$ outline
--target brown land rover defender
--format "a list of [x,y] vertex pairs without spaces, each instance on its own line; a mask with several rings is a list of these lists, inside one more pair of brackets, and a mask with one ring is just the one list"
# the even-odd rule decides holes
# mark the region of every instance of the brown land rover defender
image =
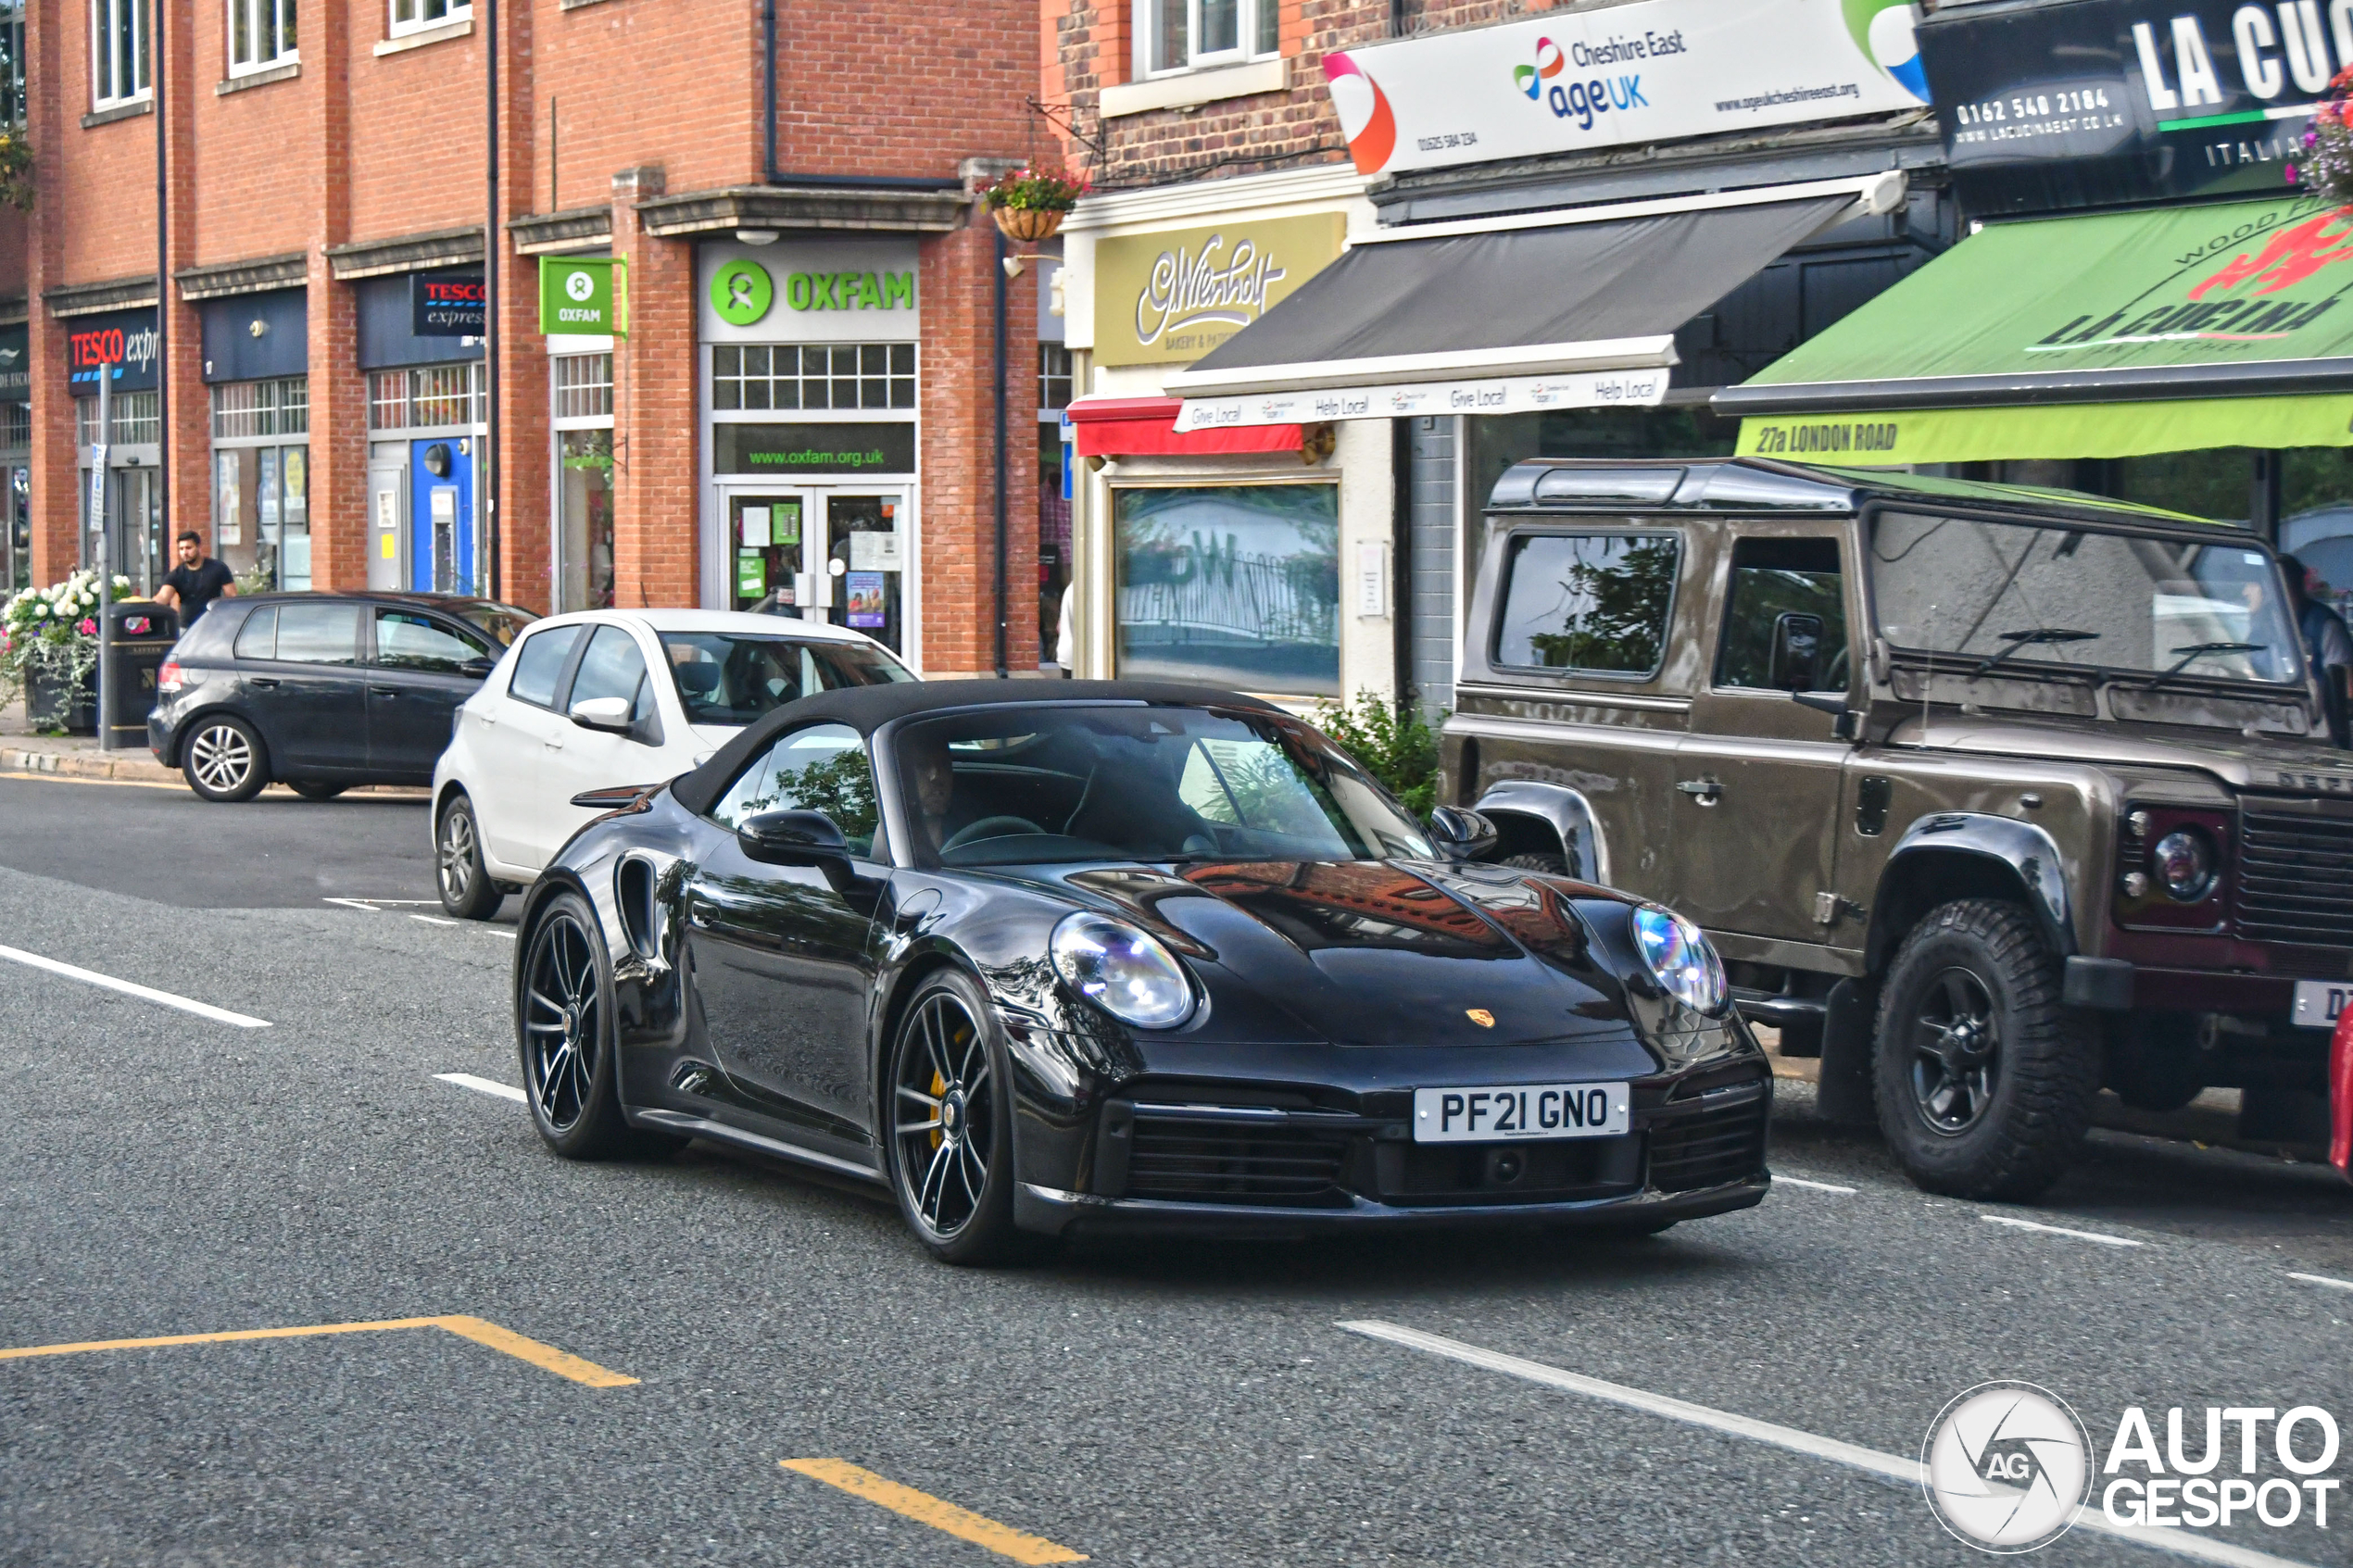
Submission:
[[2325,746],[2320,704],[2272,551],[2240,530],[2071,493],[1750,460],[1629,463],[1535,460],[1509,470],[1488,507],[1453,715],[1445,725],[1443,800],[1477,808],[1499,828],[1495,857],[1638,892],[1693,917],[1720,947],[1751,1021],[1780,1027],[1785,1055],[1819,1054],[1825,1114],[1877,1122],[1919,1185],[1960,1197],[2024,1198],[2059,1175],[2083,1135],[2103,1084],[2134,1107],[2175,1109],[2209,1085],[2242,1085],[2252,1108],[2309,1108],[2324,1087],[2329,1027],[2353,990],[2353,756]]

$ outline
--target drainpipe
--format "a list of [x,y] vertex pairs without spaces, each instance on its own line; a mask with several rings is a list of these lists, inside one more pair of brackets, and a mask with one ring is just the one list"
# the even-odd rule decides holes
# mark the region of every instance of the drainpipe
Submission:
[[499,214],[498,16],[496,0],[484,0],[486,28],[487,130],[487,207],[484,231],[485,293],[484,342],[486,398],[484,449],[476,469],[477,513],[484,521],[483,548],[487,552],[487,570],[483,575],[482,590],[489,599],[499,599],[501,584],[498,500],[500,413],[499,383],[498,261],[501,231]]
[[994,379],[993,383],[995,498],[994,507],[995,673],[1000,680],[1008,678],[1008,554],[1007,483],[1008,430],[1005,405],[1008,331],[1006,245],[1003,229],[992,226],[994,260]]
[[778,0],[762,0],[761,14],[764,51],[764,181],[767,184],[848,188],[909,190],[962,190],[963,182],[960,178],[811,174],[784,171],[777,168],[778,58]]

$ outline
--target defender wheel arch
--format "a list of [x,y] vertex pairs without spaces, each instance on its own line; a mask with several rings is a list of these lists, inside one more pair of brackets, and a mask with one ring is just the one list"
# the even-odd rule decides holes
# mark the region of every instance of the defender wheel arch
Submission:
[[1610,885],[1610,859],[1607,846],[1589,801],[1580,792],[1562,785],[1522,780],[1504,780],[1491,785],[1473,808],[1495,823],[1499,841],[1489,858],[1497,859],[1527,853],[1560,853],[1569,876],[1599,885]]
[[2078,952],[2071,897],[2065,865],[2055,841],[2038,825],[1987,814],[1953,812],[1926,816],[1911,825],[1890,856],[1872,903],[1866,946],[1867,971],[1881,974],[1907,933],[1931,908],[1958,899],[1985,897],[2018,903],[2028,909],[2053,952],[2063,960]]

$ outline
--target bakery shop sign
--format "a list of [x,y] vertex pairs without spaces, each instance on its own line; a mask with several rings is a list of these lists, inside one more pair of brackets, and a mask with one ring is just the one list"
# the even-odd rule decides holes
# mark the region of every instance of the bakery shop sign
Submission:
[[1337,213],[1252,220],[1104,239],[1097,245],[1095,270],[1095,362],[1105,365],[1188,363],[1211,352],[1338,257],[1342,245],[1345,220]]

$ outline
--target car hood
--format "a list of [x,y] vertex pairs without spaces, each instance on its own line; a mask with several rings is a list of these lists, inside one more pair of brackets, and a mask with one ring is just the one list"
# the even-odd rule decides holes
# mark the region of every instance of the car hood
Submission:
[[2017,717],[1939,713],[1923,726],[1917,718],[1898,726],[1888,737],[1891,745],[2099,765],[2171,768],[2201,771],[2235,789],[2353,796],[2353,762],[2344,751],[2323,745],[2218,730],[2185,731],[2182,728],[2125,722],[2068,723]]
[[[1493,866],[1453,867],[1420,861],[1358,862],[1280,861],[1183,866],[1076,869],[1055,879],[1093,903],[1106,904],[1161,935],[1203,972],[1214,996],[1235,982],[1302,1038],[1363,1046],[1478,1047],[1626,1037],[1632,1021],[1623,988],[1586,918],[1560,883]],[[1591,888],[1592,900],[1622,906],[1618,897]]]

